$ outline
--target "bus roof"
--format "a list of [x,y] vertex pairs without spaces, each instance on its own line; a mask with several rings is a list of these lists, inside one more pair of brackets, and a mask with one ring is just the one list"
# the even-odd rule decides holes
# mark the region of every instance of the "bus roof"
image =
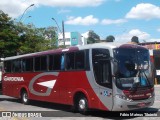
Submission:
[[[16,59],[21,58],[27,58],[35,56],[38,56],[52,54],[59,53],[68,52],[81,50],[85,49],[96,48],[106,47],[104,48],[111,49],[116,48],[122,46],[127,46],[129,47],[138,46],[134,44],[130,44],[114,43],[110,42],[112,43],[101,42],[103,43],[98,43],[85,45],[81,46],[73,46],[68,48],[62,49],[62,48],[50,50],[38,52],[26,54],[14,56],[4,58],[4,61]],[[142,46],[137,45],[140,47]]]

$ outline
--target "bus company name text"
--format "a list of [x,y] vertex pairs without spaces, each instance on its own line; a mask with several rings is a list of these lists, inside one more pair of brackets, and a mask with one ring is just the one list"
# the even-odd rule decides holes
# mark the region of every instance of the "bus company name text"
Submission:
[[4,76],[4,81],[24,81],[24,78],[22,77],[10,77]]

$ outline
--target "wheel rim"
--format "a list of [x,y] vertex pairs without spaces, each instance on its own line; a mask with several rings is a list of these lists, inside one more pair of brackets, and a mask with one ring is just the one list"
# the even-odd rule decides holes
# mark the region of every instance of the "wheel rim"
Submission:
[[86,103],[84,99],[81,99],[79,102],[79,107],[82,111],[83,110],[86,108]]
[[23,96],[23,101],[26,103],[28,101],[28,97],[26,93],[24,93]]

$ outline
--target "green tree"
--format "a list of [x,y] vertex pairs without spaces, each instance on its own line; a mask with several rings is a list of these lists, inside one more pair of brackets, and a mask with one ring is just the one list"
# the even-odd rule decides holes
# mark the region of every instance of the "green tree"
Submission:
[[41,33],[43,38],[46,40],[50,41],[50,45],[49,45],[51,48],[55,48],[57,45],[58,36],[56,30],[57,32],[57,28],[55,27],[48,27],[46,28],[39,28],[38,31],[39,29],[39,33]]
[[2,11],[0,11],[0,57],[5,57],[9,56],[16,55],[18,47],[19,47],[19,37],[17,32],[16,29],[15,24],[14,26],[13,22],[9,16]]
[[21,45],[19,49],[19,53],[22,54],[36,52],[52,49],[56,47],[55,40],[56,42],[56,34],[54,30],[48,27],[49,28],[35,28],[34,25],[30,24],[26,25],[20,24],[18,26],[20,38],[20,41]]
[[137,43],[138,45],[139,41],[139,38],[136,36],[134,36],[131,38],[131,42]]
[[56,44],[57,36],[54,27],[42,28],[37,28],[32,24],[28,24],[26,25],[20,22],[14,22],[8,15],[1,11],[0,12],[0,57],[4,57],[13,56],[19,54],[23,54],[41,51],[56,48]]
[[108,42],[114,42],[115,41],[115,37],[112,35],[108,35],[110,36],[107,36],[105,41]]
[[99,42],[100,38],[99,35],[98,35],[92,30],[90,30],[88,34],[87,43],[87,44],[91,44],[94,43]]

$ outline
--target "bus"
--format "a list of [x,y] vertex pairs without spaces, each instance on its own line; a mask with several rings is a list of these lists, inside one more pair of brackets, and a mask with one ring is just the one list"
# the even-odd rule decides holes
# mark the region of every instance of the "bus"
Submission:
[[145,48],[138,45],[130,44],[102,43],[93,44],[81,46],[75,46],[64,49],[51,50],[40,52],[9,57],[4,59],[4,70],[2,82],[3,86],[3,94],[21,99],[24,104],[28,104],[30,100],[34,100],[51,102],[61,104],[69,105],[76,110],[81,113],[85,113],[90,109],[95,109],[107,111],[125,111],[148,107],[153,105],[155,97],[154,91],[153,76],[152,68],[149,54],[149,50]]

